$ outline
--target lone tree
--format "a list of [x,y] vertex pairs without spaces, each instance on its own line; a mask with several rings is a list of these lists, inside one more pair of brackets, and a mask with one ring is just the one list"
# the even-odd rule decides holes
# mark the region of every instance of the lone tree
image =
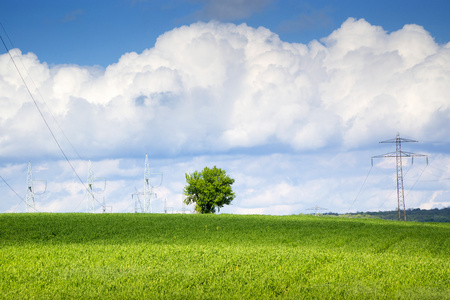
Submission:
[[235,180],[228,176],[225,171],[215,166],[212,169],[205,167],[202,172],[195,171],[193,174],[185,174],[187,184],[184,188],[184,194],[187,198],[183,201],[188,205],[194,203],[196,204],[195,209],[198,213],[216,213],[216,207],[219,209],[225,205],[229,205],[235,197],[235,195],[231,187]]

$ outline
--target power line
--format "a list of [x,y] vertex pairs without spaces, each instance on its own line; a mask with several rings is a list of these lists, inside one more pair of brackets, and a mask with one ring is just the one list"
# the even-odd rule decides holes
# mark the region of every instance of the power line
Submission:
[[409,194],[416,184],[417,183],[424,172],[428,165],[427,164],[420,174],[417,179],[412,186],[408,192],[407,195]]
[[430,180],[421,180],[421,182],[438,182],[446,180],[450,180],[450,178],[440,178],[442,179]]
[[62,154],[71,167],[74,172],[78,177],[81,183],[82,181],[80,177],[79,177],[64,151],[61,146],[45,118],[40,108],[30,90],[19,69],[16,63],[3,39],[0,34],[0,38],[12,61],[15,67],[30,96],[46,126],[55,142],[60,150]]
[[3,181],[10,189],[12,191],[17,195],[22,202],[26,203],[24,199],[14,190],[2,176],[0,176],[0,177]]
[[[381,204],[378,208],[378,209],[382,209],[381,208],[386,202],[391,197],[392,193],[396,191],[396,189],[393,189]],[[412,164],[411,164],[404,176],[405,177],[411,169],[412,168]]]
[[367,174],[366,178],[365,178],[363,183],[359,190],[357,195],[349,208],[348,211],[348,213],[356,201],[360,194],[369,176],[369,174],[370,174],[373,167],[372,165],[371,168],[370,168],[368,173]]
[[[70,161],[64,150],[63,150],[54,133],[44,116],[41,110],[29,88],[26,82],[15,61],[9,50],[9,49],[1,35],[0,34],[0,38],[12,62],[22,81],[26,88],[26,89],[39,113],[51,135],[53,139],[57,145],[60,151],[69,165],[79,181],[83,186],[86,191],[89,191],[88,187],[86,186]],[[103,204],[100,202],[94,197],[95,201],[96,201],[101,205]]]
[[[4,183],[8,186],[10,190],[14,192],[19,199],[26,205],[27,205],[26,201],[14,190],[2,176],[0,176],[0,177]],[[35,210],[36,212],[40,212],[36,209]]]
[[[16,54],[26,73],[34,86],[35,89],[40,98],[47,108],[48,113],[50,114],[60,131],[75,153],[80,160],[83,160],[76,149],[71,142],[61,127],[59,123],[56,118],[50,110],[48,105],[37,86],[33,79],[29,73],[19,54],[16,51]],[[6,31],[1,22],[0,24],[9,42],[13,48],[16,48],[13,43]],[[12,51],[16,49],[11,50]]]

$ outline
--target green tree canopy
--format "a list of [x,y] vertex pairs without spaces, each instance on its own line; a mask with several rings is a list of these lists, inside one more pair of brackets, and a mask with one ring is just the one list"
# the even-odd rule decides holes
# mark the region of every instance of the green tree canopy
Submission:
[[187,198],[183,201],[187,204],[196,203],[195,210],[200,213],[216,213],[216,207],[219,209],[225,205],[229,205],[235,197],[235,195],[231,187],[235,180],[228,176],[225,171],[215,166],[211,169],[206,167],[200,172],[196,171],[191,174],[185,174],[187,184],[184,188],[184,194]]

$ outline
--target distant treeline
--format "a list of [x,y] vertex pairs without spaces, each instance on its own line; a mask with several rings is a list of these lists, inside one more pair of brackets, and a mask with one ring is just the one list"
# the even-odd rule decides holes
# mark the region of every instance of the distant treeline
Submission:
[[[407,221],[424,222],[450,222],[450,207],[446,208],[438,209],[437,208],[428,210],[421,209],[419,208],[406,210],[406,217]],[[332,213],[334,212],[327,213],[322,214],[324,215],[332,215],[345,217],[356,218],[376,218],[388,220],[398,220],[398,211],[396,210],[394,211],[389,211],[367,212],[361,212],[342,214]]]

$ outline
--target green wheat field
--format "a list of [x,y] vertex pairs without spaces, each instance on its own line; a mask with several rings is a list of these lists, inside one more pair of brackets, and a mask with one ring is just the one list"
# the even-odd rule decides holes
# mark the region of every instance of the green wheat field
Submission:
[[241,215],[125,214],[64,214],[34,213],[30,214],[0,214],[0,299],[7,299],[207,299],[450,299],[450,223],[423,223],[301,215],[285,216]]

